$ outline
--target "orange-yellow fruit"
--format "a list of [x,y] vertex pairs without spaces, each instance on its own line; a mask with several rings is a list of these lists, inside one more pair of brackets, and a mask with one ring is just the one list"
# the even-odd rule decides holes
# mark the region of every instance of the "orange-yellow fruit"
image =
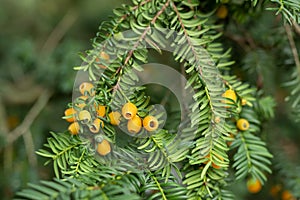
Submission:
[[84,110],[83,110],[79,112],[78,117],[79,120],[82,121],[83,125],[84,124],[88,123],[91,119],[91,115],[88,111]]
[[104,60],[108,61],[110,58],[110,57],[106,52],[102,51],[101,53],[100,51],[100,57]]
[[296,200],[296,198],[292,195],[290,191],[286,190],[285,189],[282,193],[281,198],[283,200]]
[[102,69],[106,69],[107,67],[107,66],[100,64],[98,64],[98,67]]
[[143,120],[143,126],[146,130],[152,132],[150,131],[154,131],[158,128],[159,124],[157,118],[156,118],[153,116],[146,116]]
[[247,104],[247,100],[245,99],[241,99],[241,105],[243,106]]
[[[231,146],[232,142],[231,140],[229,141],[227,141],[227,145],[230,146]],[[234,134],[230,133],[230,136],[229,137],[234,139]]]
[[213,163],[212,162],[212,167],[216,169],[220,169],[221,167]]
[[134,118],[132,117],[136,116],[137,111],[137,107],[132,103],[129,102],[125,104],[122,108],[122,114],[124,118],[128,120]]
[[95,94],[95,89],[93,84],[88,82],[84,82],[80,84],[79,89],[80,93],[83,95],[89,94],[90,96],[94,96]]
[[[229,89],[225,91],[222,95],[222,97],[230,99],[234,101],[235,103],[237,99],[236,93],[231,89]],[[224,100],[221,102],[228,104],[234,104],[232,101],[228,100]]]
[[139,116],[135,115],[132,119],[129,120],[127,124],[127,128],[130,133],[138,133],[141,129],[142,125],[142,121]]
[[96,110],[98,118],[99,117],[104,117],[106,112],[106,107],[102,105],[98,105]]
[[72,135],[77,135],[79,133],[80,127],[78,122],[73,122],[73,123],[69,125],[68,129]]
[[221,118],[218,116],[217,115],[214,119],[215,124],[216,123],[220,123],[221,122]]
[[120,120],[121,114],[117,111],[113,111],[115,112],[110,112],[108,116],[110,120],[110,123],[113,125],[119,125],[120,124]]
[[111,147],[109,142],[105,139],[103,139],[102,142],[98,143],[97,148],[97,152],[102,156],[104,156],[110,153],[111,151]]
[[75,116],[74,115],[76,112],[77,111],[73,108],[69,108],[67,109],[66,109],[64,113],[67,118],[65,118],[65,120],[71,123],[75,121]]
[[[214,163],[212,163],[212,167],[216,169],[220,169],[222,167]],[[215,155],[221,160],[224,161],[223,157]]]
[[236,124],[237,128],[242,131],[244,131],[248,130],[250,125],[248,121],[245,119],[242,118],[238,120]]
[[18,116],[8,116],[6,120],[7,125],[9,129],[10,130],[11,130],[17,127],[17,126],[20,122],[20,120]]
[[262,185],[259,180],[254,178],[250,178],[249,180],[248,178],[247,184],[247,188],[250,193],[257,193],[261,190],[262,186]]
[[86,105],[85,101],[89,98],[86,96],[81,96],[76,99],[76,104],[75,105],[81,109],[83,109]]
[[103,129],[104,127],[104,122],[101,120],[97,118],[93,121],[93,122],[91,126],[90,125],[89,130],[93,133],[98,133],[100,129],[100,125]]
[[99,68],[104,69],[108,68],[107,67],[107,66],[100,64],[97,64],[98,63],[100,62],[100,59],[98,58],[95,59],[96,64]]
[[[220,169],[222,167],[217,165],[218,164],[212,163],[212,167],[216,169]],[[223,157],[215,155],[219,158],[223,161],[224,161]],[[204,157],[206,158],[210,158],[210,155],[209,154]],[[210,161],[205,161],[204,164],[206,164]]]
[[216,14],[218,18],[223,19],[225,19],[226,18],[228,14],[228,10],[226,6],[225,5],[221,5],[218,9]]
[[272,197],[276,198],[279,194],[282,189],[282,186],[278,184],[273,186],[272,186],[270,190],[270,193]]

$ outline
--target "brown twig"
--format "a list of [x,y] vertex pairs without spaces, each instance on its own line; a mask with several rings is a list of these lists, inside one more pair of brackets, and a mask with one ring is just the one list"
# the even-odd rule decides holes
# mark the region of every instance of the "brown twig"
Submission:
[[287,24],[286,26],[285,24],[285,28],[286,32],[289,42],[292,52],[294,58],[295,64],[297,68],[299,76],[300,76],[300,64],[299,57],[295,43],[293,38],[292,31],[290,27],[291,26]]
[[4,136],[5,137],[9,131],[6,121],[6,112],[3,101],[2,102],[2,98],[0,95],[0,134]]
[[51,96],[52,92],[45,90],[40,96],[36,102],[29,111],[21,124],[9,133],[8,132],[7,139],[7,144],[5,145],[9,145],[12,143],[21,136],[27,132],[34,121],[38,115],[43,109],[46,105]]
[[[116,72],[115,75],[119,73],[123,67],[124,66],[128,63],[130,59],[133,55],[133,53],[139,45],[142,42],[140,41],[146,40],[145,37],[149,30],[151,30],[151,24],[153,25],[156,21],[158,18],[168,6],[170,2],[170,0],[168,0],[163,6],[161,10],[159,10],[150,22],[150,24],[146,27],[144,31],[141,35],[137,41],[134,45],[133,47],[128,53],[122,66],[119,67]],[[117,82],[115,87],[114,88],[115,92],[118,88],[119,82],[121,79],[119,78]],[[144,1],[147,2],[149,1]]]
[[292,21],[294,28],[295,32],[299,35],[300,35],[300,25],[294,20]]
[[25,149],[27,154],[27,158],[31,167],[35,168],[37,165],[37,157],[36,157],[34,144],[31,131],[29,130],[24,134],[23,135],[24,142],[25,146]]
[[240,36],[231,34],[232,33],[226,33],[225,31],[224,36],[225,36],[235,42],[242,48],[243,48],[245,52],[249,52],[251,50],[250,46],[248,46],[245,40],[245,39]]
[[[4,139],[6,137],[9,131],[9,129],[6,122],[7,115],[6,117],[6,112],[3,101],[2,102],[2,98],[0,95],[0,133]],[[1,147],[0,151],[1,149],[0,153],[3,149],[3,159],[4,163],[3,164],[3,168],[5,172],[10,169],[12,169],[13,148],[12,146],[8,146],[8,147],[2,149]]]
[[[181,63],[180,66],[181,70],[181,74],[182,74],[184,78],[181,78],[181,92],[183,96],[183,98],[186,98],[187,95],[185,87],[186,85],[186,76],[185,67],[183,63]],[[183,101],[183,107],[184,113],[182,110],[181,115],[181,119],[185,119],[184,118],[186,114],[187,109],[188,111],[188,103],[190,102]]]
[[132,50],[130,50],[124,62],[124,66],[128,63],[130,58],[132,57],[134,50],[136,50],[136,49],[140,43],[145,37],[148,32],[151,28],[151,24],[154,24],[158,18],[163,12],[166,9],[170,2],[170,0],[168,0],[163,6],[161,10],[159,10],[153,18],[150,23],[145,29],[141,36],[140,36],[138,40],[134,45]]

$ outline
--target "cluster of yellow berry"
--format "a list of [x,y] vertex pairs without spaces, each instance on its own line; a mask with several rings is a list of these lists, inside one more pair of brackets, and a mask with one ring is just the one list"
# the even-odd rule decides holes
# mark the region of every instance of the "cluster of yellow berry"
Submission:
[[[124,118],[127,122],[127,130],[131,133],[136,134],[140,132],[142,128],[150,132],[157,130],[159,126],[159,123],[156,117],[149,115],[142,119],[138,114],[138,109],[133,103],[129,102],[123,105],[121,112],[115,111],[111,111],[106,118],[107,109],[105,105],[99,105],[95,102],[92,107],[88,106],[90,103],[86,101],[91,97],[95,96],[96,91],[94,85],[88,82],[84,82],[79,85],[79,90],[82,96],[76,98],[74,106],[66,109],[64,113],[66,115],[62,118],[71,123],[68,128],[69,132],[73,135],[77,135],[81,131],[86,133],[86,126],[90,132],[96,134],[100,132],[100,129],[103,129],[105,125],[104,121],[108,122],[112,125],[119,125]],[[98,143],[97,151],[100,155],[104,155],[109,154],[111,150],[109,142],[105,138]]]
[[[261,182],[257,179],[253,178],[249,178],[247,181],[247,188],[250,193],[257,193],[262,189],[262,185]],[[229,104],[233,104],[237,103],[237,96],[234,90],[230,89],[227,89],[222,95],[222,97],[224,97],[228,99],[229,100],[224,100],[223,103]],[[238,130],[243,131],[245,131],[249,129],[250,125],[247,119],[241,118],[239,118],[236,122],[236,126]],[[246,105],[247,103],[248,102],[244,99],[241,99],[240,102],[242,106]],[[230,146],[231,145],[231,141],[227,144]],[[231,135],[231,137],[234,137],[234,135]]]
[[[233,104],[237,103],[237,96],[233,89],[227,89],[221,96],[228,99],[222,101],[222,103],[228,104]],[[236,121],[236,126],[240,131],[244,131],[248,130],[250,125],[248,121],[249,120],[243,119],[245,118],[241,118]],[[220,169],[222,167],[218,165],[215,163],[213,161],[211,166],[216,169]],[[247,103],[248,102],[244,99],[241,99],[240,102],[242,106],[246,105]],[[220,122],[220,117],[216,117],[215,120],[216,124]],[[216,155],[217,156],[219,160],[224,161],[224,158]],[[209,154],[204,157],[208,159],[210,158],[210,154]],[[230,141],[227,143],[229,147],[230,146],[232,142]],[[233,138],[235,136],[232,134],[229,136]],[[208,160],[203,163],[206,164],[210,161]],[[227,108],[229,108],[229,106],[224,106]]]
[[[106,110],[105,106],[95,104],[93,105],[96,112],[95,117],[89,112],[87,107],[86,100],[91,96],[95,96],[95,89],[93,84],[88,82],[84,82],[79,85],[79,90],[82,96],[77,98],[76,109],[73,107],[66,109],[64,113],[65,114],[64,119],[71,123],[68,128],[69,132],[73,135],[77,135],[80,131],[80,130],[84,125],[87,126],[90,132],[95,134],[99,133],[101,128],[104,128],[104,122],[99,118],[103,118],[105,116]],[[104,156],[111,152],[111,148],[109,143],[106,139],[102,139],[97,145],[97,151],[100,155]]]
[[[270,190],[270,194],[274,199],[278,199],[278,197],[281,197],[281,200],[296,200],[296,199],[292,194],[291,192],[285,189],[283,189],[281,185],[277,184],[277,185],[272,186]],[[253,178],[249,178],[247,181],[247,188],[250,193],[257,193],[262,190],[262,185],[260,181],[257,179]]]
[[273,186],[272,186],[270,190],[270,195],[275,199],[280,199],[277,197],[281,197],[281,200],[296,200],[296,199],[290,191],[286,189],[285,190],[281,184],[277,184]]
[[139,133],[142,128],[142,127],[146,130],[150,132],[157,130],[158,126],[159,128],[159,123],[156,117],[149,115],[142,119],[140,117],[137,113],[138,109],[137,108],[133,103],[129,102],[125,104],[124,104],[122,108],[122,115],[124,118],[124,119],[128,120],[127,124],[127,128],[130,133],[135,133],[133,134]]
[[[237,96],[234,90],[230,89],[227,89],[222,95],[222,97],[229,99],[232,99],[230,100],[224,100],[223,103],[230,104],[235,104],[237,101]],[[236,127],[241,131],[245,131],[249,129],[250,125],[247,119],[241,118],[236,121]],[[241,105],[243,106],[247,104],[247,101],[245,99],[241,99]]]
[[81,103],[76,103],[76,107],[78,108],[78,111],[72,107],[65,110],[65,117],[64,117],[67,121],[71,123],[68,128],[71,134],[76,135],[79,133],[80,129],[79,121],[82,124],[87,125],[89,128],[90,132],[94,133],[98,133],[100,131],[100,127],[104,128],[104,122],[99,118],[104,117],[106,111],[105,106],[101,105],[98,105],[94,104],[94,108],[96,112],[96,116],[94,120],[90,112],[86,109],[85,109],[87,105],[85,101],[90,97],[88,96],[94,96],[95,94],[95,89],[92,83],[84,82],[79,86],[79,90],[82,95],[76,99]]

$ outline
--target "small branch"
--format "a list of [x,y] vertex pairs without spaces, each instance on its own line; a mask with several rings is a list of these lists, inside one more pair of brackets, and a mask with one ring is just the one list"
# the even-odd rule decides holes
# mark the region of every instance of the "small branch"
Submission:
[[133,47],[133,49],[129,51],[129,52],[125,60],[124,65],[125,66],[128,62],[130,58],[131,58],[134,51],[138,46],[140,43],[145,37],[147,33],[151,28],[151,24],[154,24],[159,16],[160,16],[167,7],[169,4],[170,0],[168,0],[164,5],[161,10],[159,10],[153,18],[148,26],[144,31],[138,40]]
[[[140,43],[146,36],[147,32],[151,29],[151,24],[154,24],[157,19],[163,12],[166,9],[170,2],[170,0],[168,0],[163,6],[161,10],[159,10],[153,18],[150,23],[145,29],[141,36],[139,37],[138,41],[134,44],[133,48],[129,51],[125,59],[123,66],[120,66],[115,74],[119,73],[121,71],[122,67],[126,65],[129,61],[133,54],[133,53],[136,49]],[[116,86],[120,83],[118,82],[122,79],[119,78],[116,84]],[[149,1],[145,1],[146,4]],[[118,87],[115,87],[115,89],[118,89]]]
[[[116,26],[113,27],[112,32],[111,30],[105,41],[104,42],[102,49],[102,51],[103,51],[108,43],[109,40],[107,39],[113,37],[114,35],[114,33],[119,26],[129,15],[130,14],[124,14],[121,18],[120,16],[120,20],[118,20],[118,24],[117,22]],[[151,2],[151,0],[146,0],[140,3],[140,4],[133,7],[132,8],[132,12],[138,9],[142,6],[146,4],[147,3]]]
[[235,35],[228,33],[224,32],[224,36],[225,36],[235,42],[242,48],[243,48],[245,52],[249,52],[251,49],[246,43],[245,39],[237,35]]
[[0,95],[0,134],[4,136],[5,137],[9,131],[6,121],[6,112],[4,104]]
[[295,43],[293,38],[292,31],[289,25],[285,25],[285,28],[289,42],[291,48],[295,63],[296,67],[298,71],[299,77],[300,75],[300,64],[299,57]]
[[5,145],[9,145],[12,143],[21,136],[27,132],[32,124],[36,118],[46,105],[50,98],[52,93],[47,90],[45,90],[41,95],[36,102],[32,107],[26,116],[21,124],[9,133],[8,132],[7,139],[7,144]]
[[3,162],[4,174],[8,174],[12,172],[11,171],[15,168],[13,168],[13,155],[14,149],[12,145],[8,146],[7,145],[4,149],[3,158]]
[[[183,75],[185,79],[182,78],[181,81],[181,92],[184,99],[187,95],[185,87],[186,85],[186,74],[184,65],[183,63],[181,64],[180,65],[182,77]],[[185,119],[184,118],[187,113],[186,112],[188,111],[188,107],[190,107],[186,104],[189,102],[183,101],[183,107],[184,113],[182,110],[181,115],[181,119]]]
[[300,35],[300,28],[299,24],[296,24],[298,23],[294,20],[292,20],[293,25],[296,33],[299,35]]
[[155,176],[156,175],[152,175],[152,178],[155,182],[162,196],[162,198],[163,200],[167,200],[167,197],[165,196],[163,188],[162,189],[161,185]]
[[31,167],[35,168],[37,165],[37,157],[36,157],[34,144],[31,131],[29,130],[24,134],[23,135],[24,142],[25,146],[25,149],[27,154],[27,158]]
[[[172,4],[173,9],[175,12],[178,18],[178,20],[182,30],[183,30],[184,34],[185,37],[188,43],[188,44],[191,48],[193,55],[194,56],[196,60],[200,60],[199,59],[196,52],[195,48],[191,41],[189,37],[186,29],[182,20],[179,12],[174,2]],[[200,69],[199,68],[199,72],[201,75],[202,77],[202,73]],[[197,67],[200,68],[200,67],[201,66]]]

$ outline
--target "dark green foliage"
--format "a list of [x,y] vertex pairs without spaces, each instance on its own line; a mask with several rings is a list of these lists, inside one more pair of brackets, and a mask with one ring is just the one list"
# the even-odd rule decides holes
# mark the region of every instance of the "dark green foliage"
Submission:
[[[81,73],[87,73],[90,81],[94,81],[96,88],[96,95],[85,100],[86,105],[106,105],[106,114],[112,111],[121,111],[121,107],[127,102],[133,102],[137,107],[139,116],[143,117],[150,113],[158,118],[160,124],[165,122],[164,113],[156,110],[151,104],[156,104],[146,92],[146,86],[139,85],[139,73],[145,73],[142,64],[147,63],[151,54],[150,48],[160,54],[172,48],[174,60],[181,66],[188,83],[184,87],[193,91],[192,101],[186,108],[192,112],[174,111],[171,115],[184,115],[181,126],[169,130],[164,127],[153,135],[144,130],[135,137],[131,134],[125,135],[120,129],[126,129],[126,121],[122,120],[119,127],[110,126],[108,118],[103,117],[105,126],[96,136],[88,132],[85,125],[80,122],[81,129],[78,136],[73,136],[68,133],[53,133],[45,145],[49,150],[40,150],[36,153],[49,159],[48,163],[53,161],[53,167],[57,179],[35,185],[30,184],[29,188],[17,193],[17,197],[32,199],[172,199],[234,199],[234,195],[228,188],[231,182],[252,177],[257,178],[263,185],[267,180],[267,176],[272,173],[270,165],[272,157],[262,136],[264,122],[274,117],[275,102],[272,97],[263,95],[263,90],[258,90],[251,85],[240,80],[239,76],[233,75],[232,67],[235,63],[231,57],[231,49],[226,50],[221,42],[224,26],[214,14],[220,4],[206,1],[144,0],[146,1],[134,1],[132,6],[126,5],[114,10],[114,15],[111,20],[102,23],[96,36],[93,40],[93,48],[80,56],[84,64],[73,68]],[[258,48],[248,53],[241,63],[250,75],[266,75],[264,65],[273,65],[268,61],[272,56],[266,51]],[[271,1],[282,5],[277,12],[282,12],[285,20],[299,21],[299,7],[294,1]],[[299,74],[294,73],[289,86],[294,87],[290,97],[294,98],[292,106],[299,116]],[[98,155],[95,151],[96,137],[106,138],[111,145],[112,151],[106,156]],[[265,8],[269,6],[259,1],[244,1],[242,7],[252,9]],[[250,124],[250,129],[243,131],[236,128],[236,121],[244,117]],[[228,89],[234,90],[237,100],[226,99],[221,95]],[[77,105],[76,99],[73,105],[79,112],[83,109]],[[109,60],[102,57],[103,51],[110,56]],[[92,106],[88,108],[91,114],[94,110]],[[257,62],[258,55],[263,58]],[[239,12],[233,14],[239,18]],[[107,69],[98,71],[101,67]],[[239,6],[233,3],[233,7]]]

